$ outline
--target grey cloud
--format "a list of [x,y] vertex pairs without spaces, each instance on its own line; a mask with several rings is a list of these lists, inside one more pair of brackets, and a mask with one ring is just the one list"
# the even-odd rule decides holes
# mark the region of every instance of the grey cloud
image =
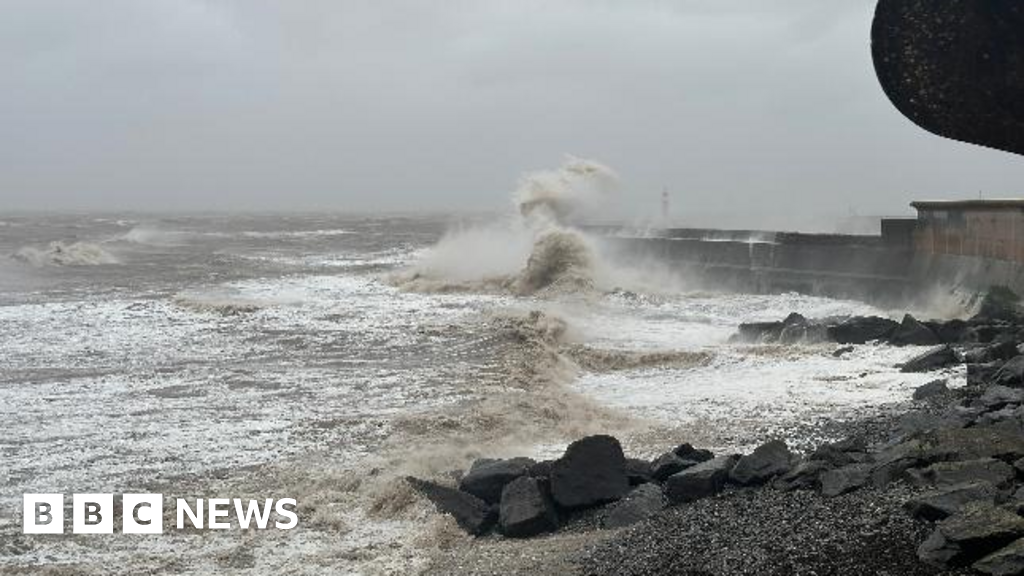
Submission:
[[601,160],[621,172],[625,190],[643,210],[655,210],[662,185],[672,189],[677,215],[693,223],[803,225],[817,213],[899,213],[912,198],[1018,194],[1024,162],[1008,155],[938,139],[907,123],[886,101],[874,78],[867,40],[873,1],[765,0],[597,1],[394,1],[8,0],[0,27],[0,125],[0,206],[118,209],[223,208],[449,209],[503,206],[519,172],[556,165],[565,153]]

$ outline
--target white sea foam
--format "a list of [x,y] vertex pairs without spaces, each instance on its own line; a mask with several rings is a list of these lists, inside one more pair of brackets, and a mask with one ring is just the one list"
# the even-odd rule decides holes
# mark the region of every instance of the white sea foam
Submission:
[[313,230],[262,231],[238,231],[235,235],[248,238],[265,239],[311,238],[343,236],[357,234],[354,231],[345,229],[315,229]]
[[141,224],[134,227],[127,232],[119,236],[114,240],[144,245],[157,246],[175,246],[199,239],[233,238],[262,240],[276,240],[329,238],[357,234],[353,230],[337,228],[300,230],[182,230],[170,229],[151,224]]
[[120,261],[112,254],[99,245],[86,242],[79,242],[67,243],[55,240],[44,247],[27,246],[19,250],[13,255],[15,259],[37,267],[48,266],[83,266],[116,264]]
[[[19,525],[0,517],[0,538],[16,536],[25,553],[0,558],[0,569],[69,566],[68,573],[148,573],[416,574],[438,550],[465,539],[400,479],[406,474],[443,479],[480,456],[557,456],[571,440],[596,431],[619,435],[633,454],[646,455],[684,440],[730,451],[828,415],[864,414],[903,402],[923,376],[900,374],[894,365],[916,351],[866,346],[835,360],[829,346],[740,346],[726,343],[740,321],[777,320],[794,310],[810,317],[881,312],[863,304],[796,295],[737,295],[689,292],[671,270],[634,266],[630,272],[605,254],[601,241],[579,233],[565,215],[581,213],[537,203],[524,219],[521,212],[491,225],[453,231],[414,261],[420,278],[459,288],[454,293],[402,290],[358,268],[412,261],[412,249],[404,240],[351,252],[301,247],[267,238],[236,239],[242,258],[208,260],[208,245],[190,240],[230,233],[196,221],[180,224],[191,231],[174,251],[176,259],[195,251],[183,273],[147,262],[133,271],[159,275],[152,288],[112,291],[85,289],[0,307],[0,382],[0,416],[8,425],[6,465],[19,472],[1,479],[0,505],[15,509],[25,491],[121,491],[156,485],[175,495],[295,496],[300,502],[300,527],[292,532],[169,533],[158,539],[97,539],[82,547],[79,539],[22,539]],[[566,176],[539,179],[577,186],[600,173],[572,168]],[[350,223],[315,221],[308,230],[347,230]],[[587,298],[545,298],[564,287]],[[250,258],[263,258],[297,267],[254,266]],[[167,237],[142,237],[147,242],[168,242]],[[665,444],[641,441],[656,434]]]

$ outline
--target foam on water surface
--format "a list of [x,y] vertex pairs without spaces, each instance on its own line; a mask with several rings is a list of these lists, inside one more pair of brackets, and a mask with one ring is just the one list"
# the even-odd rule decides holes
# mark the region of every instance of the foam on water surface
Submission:
[[[598,243],[549,219],[538,229],[508,227],[508,246],[491,266],[458,261],[459,242],[486,235],[487,226],[457,226],[440,253],[433,247],[450,224],[445,221],[314,217],[127,219],[116,215],[83,223],[73,219],[19,220],[0,234],[0,249],[10,252],[74,235],[117,252],[117,266],[31,266],[5,259],[0,280],[0,445],[7,469],[0,479],[0,508],[17,510],[22,492],[122,492],[152,489],[173,496],[294,496],[299,500],[301,524],[296,531],[168,533],[159,538],[23,539],[11,513],[0,520],[0,537],[15,543],[0,549],[0,568],[46,565],[73,573],[140,572],[347,574],[415,573],[451,530],[396,477],[409,472],[440,477],[479,456],[556,455],[578,434],[604,431],[632,440],[653,431],[711,430],[709,448],[740,449],[771,434],[784,435],[824,417],[851,417],[902,403],[927,376],[900,374],[894,366],[919,350],[866,345],[837,360],[828,345],[754,346],[727,343],[741,322],[779,319],[794,311],[813,317],[881,312],[863,304],[797,295],[756,296],[690,292],[670,271],[618,275]],[[543,268],[537,290],[517,291],[515,280],[531,259],[563,254],[560,250],[531,250],[531,243],[554,230],[569,244],[572,266]],[[589,181],[602,170],[575,163],[569,172],[532,179],[533,211],[551,205],[544,219],[571,212],[535,186]],[[424,261],[455,274],[449,290],[417,290],[393,278],[406,265]],[[474,274],[507,274],[506,283],[477,283]]]

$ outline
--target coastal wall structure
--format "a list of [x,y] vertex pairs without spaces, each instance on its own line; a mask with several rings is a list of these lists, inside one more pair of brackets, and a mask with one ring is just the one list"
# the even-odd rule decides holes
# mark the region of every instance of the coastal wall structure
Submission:
[[[994,285],[1002,285],[1024,295],[1024,262],[1003,255],[1022,253],[998,239],[1003,252],[964,253],[963,249],[953,253],[934,249],[934,226],[922,225],[922,219],[891,219],[882,221],[881,234],[875,236],[789,233],[747,230],[671,229],[641,233],[605,230],[603,235],[617,251],[631,259],[644,258],[666,262],[702,287],[759,293],[795,292],[832,297],[856,299],[883,305],[900,306],[941,293],[968,295],[984,291]],[[1016,247],[1016,237],[1009,245]]]

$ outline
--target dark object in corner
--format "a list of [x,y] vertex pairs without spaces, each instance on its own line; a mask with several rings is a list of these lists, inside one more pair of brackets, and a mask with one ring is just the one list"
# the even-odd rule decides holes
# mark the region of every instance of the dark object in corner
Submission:
[[884,91],[900,112],[919,126],[940,136],[1024,155],[1024,4],[1016,0],[879,0],[872,29],[872,51],[876,73]]

